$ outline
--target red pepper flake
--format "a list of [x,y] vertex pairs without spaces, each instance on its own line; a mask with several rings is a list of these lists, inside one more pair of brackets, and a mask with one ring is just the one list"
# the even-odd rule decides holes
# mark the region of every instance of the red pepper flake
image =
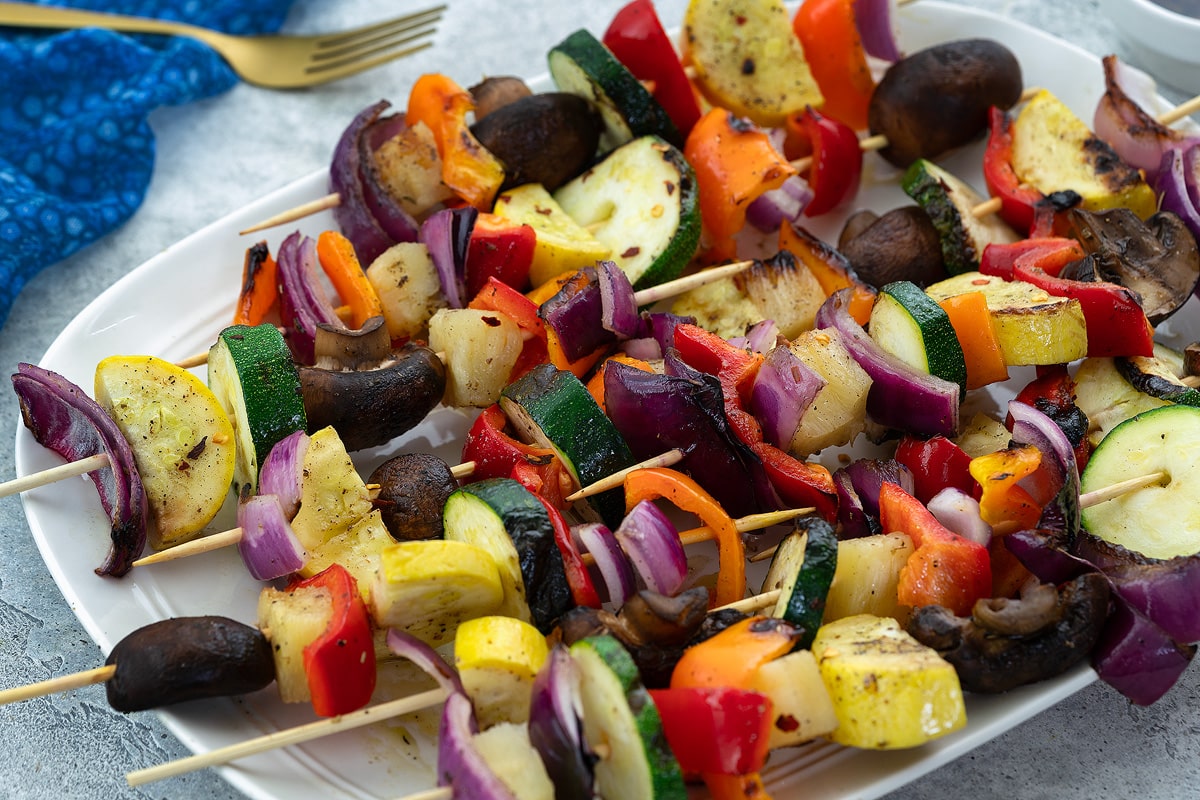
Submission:
[[747,58],[742,62],[741,73],[748,76],[756,73],[756,64],[754,58]]
[[198,458],[205,450],[207,439],[207,435],[200,440],[198,444],[187,453],[186,458],[192,460]]
[[777,729],[783,732],[791,732],[799,729],[799,721],[793,715],[787,714],[781,714],[776,719],[774,724]]
[[622,257],[627,259],[632,258],[637,255],[640,251],[640,247],[634,246],[629,248],[622,253]]
[[497,317],[491,316],[485,316],[481,318],[481,319],[484,324],[490,327],[498,327],[502,325],[501,321]]

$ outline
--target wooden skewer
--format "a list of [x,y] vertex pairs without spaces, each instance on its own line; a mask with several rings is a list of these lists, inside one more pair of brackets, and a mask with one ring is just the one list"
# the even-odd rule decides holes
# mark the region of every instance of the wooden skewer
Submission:
[[11,703],[62,692],[106,682],[115,674],[116,665],[108,665],[28,685],[0,691],[0,705]]
[[1089,492],[1080,495],[1079,500],[1080,508],[1086,509],[1134,491],[1160,482],[1168,477],[1167,473],[1160,471],[1123,481]]
[[223,748],[128,773],[125,778],[130,786],[137,786],[223,764],[255,754],[362,727],[400,715],[425,709],[445,700],[446,694],[442,688],[435,688],[418,694],[368,707],[351,713],[276,732]]
[[613,473],[569,495],[564,499],[571,502],[595,495],[622,485],[629,474],[640,469],[671,466],[679,462],[684,456],[684,452],[676,448]]
[[[132,562],[133,567],[146,566],[175,560],[214,551],[239,543],[244,535],[240,526],[235,528],[196,539],[149,555]],[[475,461],[468,461],[450,468],[451,474],[456,478],[466,477],[473,473],[476,465]],[[369,489],[378,490],[378,484],[368,484]]]
[[82,475],[109,466],[110,462],[107,453],[100,453],[95,455],[61,465],[8,481],[0,485],[0,497],[16,494],[72,477]]
[[293,208],[255,224],[239,232],[240,235],[244,235],[291,222],[322,211],[334,208],[340,205],[341,199],[339,193],[332,193],[318,199]]

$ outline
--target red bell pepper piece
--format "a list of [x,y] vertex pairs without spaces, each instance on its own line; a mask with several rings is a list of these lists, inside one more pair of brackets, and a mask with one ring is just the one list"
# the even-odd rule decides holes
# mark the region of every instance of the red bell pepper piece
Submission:
[[792,115],[787,120],[788,126],[796,128],[811,141],[812,163],[806,180],[815,195],[803,211],[806,216],[818,216],[828,212],[848,201],[856,195],[860,182],[863,154],[858,137],[852,128],[831,116],[822,114],[809,107]]
[[239,325],[256,326],[264,321],[278,300],[278,294],[276,277],[277,271],[277,264],[270,254],[266,242],[262,241],[252,246],[246,250],[241,287],[232,324]]
[[773,706],[771,700],[760,692],[726,686],[722,687],[681,687],[649,690],[659,712],[668,744],[685,773],[714,773],[728,775],[741,775],[760,770],[766,761]]
[[[602,603],[580,551],[576,546],[568,525],[561,512],[534,487],[526,484],[526,488],[530,489],[545,508],[552,524],[555,542],[561,554],[566,578],[576,605],[599,609]],[[514,472],[514,478],[520,479]]]
[[484,288],[489,278],[493,277],[521,292],[527,287],[536,243],[536,233],[530,225],[516,223],[490,213],[479,213],[471,232],[465,264],[465,283],[468,296],[474,297]]
[[715,261],[736,257],[735,235],[744,227],[747,207],[764,192],[778,187],[797,171],[776,148],[768,136],[756,126],[724,109],[714,107],[697,122],[685,142],[684,155],[695,171],[703,225],[708,241],[708,257]]
[[676,326],[674,344],[682,360],[695,369],[717,377],[722,386],[727,419],[738,438],[758,456],[776,493],[787,506],[795,508],[813,506],[822,517],[831,521],[836,518],[836,492],[831,473],[823,466],[802,461],[765,442],[760,424],[742,405],[749,394],[764,356],[736,347],[721,337],[694,325],[685,323]]
[[906,433],[899,441],[894,456],[898,462],[909,468],[914,478],[914,496],[923,503],[927,503],[936,494],[946,488],[954,488],[977,498],[980,493],[980,487],[969,471],[971,457],[954,442],[943,436],[939,435],[924,439]]
[[374,643],[367,610],[354,578],[344,567],[335,563],[320,573],[291,585],[293,589],[317,587],[326,589],[331,595],[332,614],[326,630],[303,650],[303,661],[314,710],[319,716],[331,717],[349,713],[368,704],[375,687],[376,669]]
[[983,167],[984,180],[990,194],[1001,199],[1001,207],[998,213],[1002,219],[1016,230],[1027,234],[1034,228],[1035,208],[1045,199],[1041,191],[1021,182],[1012,165],[1013,141],[1011,131],[1012,119],[1004,109],[992,106],[989,111],[989,135],[984,154]]
[[[568,475],[561,462],[552,450],[520,442],[505,432],[506,418],[499,406],[495,404],[483,410],[467,433],[462,455],[462,462],[474,461],[473,480],[500,477],[513,477],[515,467],[529,468],[541,479],[542,487],[537,493],[558,507],[564,504],[563,498],[572,491],[573,481]],[[524,475],[522,482],[527,483],[533,479]]]
[[[981,272],[1005,277],[1002,270],[1006,264],[1011,263],[1011,278],[1033,284],[1053,295],[1079,300],[1088,332],[1088,357],[1149,356],[1153,354],[1153,328],[1147,319],[1135,292],[1116,284],[1100,281],[1079,281],[1057,277],[1064,266],[1084,256],[1081,246],[1073,239],[1043,238],[1040,246],[1019,242],[1012,245],[989,245],[981,262]],[[994,248],[996,252],[988,259],[987,253]]]
[[1077,240],[1060,237],[1036,237],[1009,243],[987,245],[980,259],[980,271],[984,274],[1001,277],[1007,280],[1015,280],[1015,265],[1019,258],[1037,253],[1037,264],[1050,275],[1055,276],[1068,264],[1086,257],[1086,253]]
[[840,120],[855,130],[867,128],[868,109],[875,85],[856,22],[854,0],[804,0],[793,19],[793,29],[802,44],[805,58],[824,98],[823,112]]
[[547,335],[544,324],[538,315],[538,307],[528,298],[496,276],[489,276],[484,286],[468,304],[469,308],[501,313],[516,323],[521,332],[523,340],[522,351],[510,374],[510,382],[519,378],[535,366],[548,361]]
[[633,0],[617,12],[601,40],[624,66],[637,78],[652,85],[651,92],[685,139],[702,114],[695,91],[659,18],[651,0]]
[[991,596],[992,586],[991,564],[987,548],[944,527],[922,503],[898,485],[885,481],[879,491],[880,519],[884,532],[905,532],[912,539],[915,549],[900,572],[897,601],[908,606],[942,605],[960,616],[969,616],[975,601]]

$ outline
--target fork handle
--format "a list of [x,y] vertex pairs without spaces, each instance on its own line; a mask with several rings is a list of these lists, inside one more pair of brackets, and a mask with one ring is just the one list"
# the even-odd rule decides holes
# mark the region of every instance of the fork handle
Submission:
[[159,20],[155,19],[14,2],[0,2],[0,25],[35,28],[67,29],[89,27],[97,27],[133,33],[182,34],[201,39],[208,31],[185,23]]

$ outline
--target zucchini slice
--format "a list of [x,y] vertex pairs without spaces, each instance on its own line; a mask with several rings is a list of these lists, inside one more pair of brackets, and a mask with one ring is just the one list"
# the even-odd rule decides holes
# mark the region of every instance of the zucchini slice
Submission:
[[1194,501],[1200,490],[1200,408],[1184,405],[1169,405],[1141,413],[1114,427],[1093,452],[1081,477],[1081,492],[1085,493],[1160,471],[1167,475],[1162,481],[1082,510],[1082,524],[1092,535],[1152,558],[1166,559],[1200,552],[1200,514]]
[[[501,392],[500,406],[523,440],[553,449],[580,488],[637,463],[627,444],[580,380],[569,372],[556,369],[553,365],[543,364],[531,370]],[[619,487],[589,498],[590,506],[610,528],[616,528],[625,515],[623,492]],[[576,508],[588,509],[585,502]]]
[[960,385],[960,397],[965,396],[967,373],[964,353],[954,328],[945,310],[916,284],[909,281],[899,281],[888,284],[881,288],[871,312],[868,330],[872,338],[881,348],[917,369]]
[[548,63],[551,77],[559,90],[582,97],[597,106],[605,127],[600,139],[601,152],[606,152],[644,135],[658,136],[678,147],[683,147],[683,139],[667,113],[653,96],[601,41],[585,29],[579,29],[548,52]]
[[264,324],[257,326],[231,326],[222,331],[208,354],[208,383],[234,427],[236,443],[236,458],[234,474],[234,490],[239,494],[245,485],[253,492],[257,490],[258,470],[272,447],[279,441],[297,430],[306,430],[307,422],[297,369],[282,334],[274,325]]
[[1178,404],[1200,407],[1200,391],[1183,383],[1180,378],[1184,373],[1184,360],[1182,354],[1164,345],[1155,343],[1153,357],[1121,357],[1114,359],[1115,368],[1136,390],[1162,400]]
[[919,159],[911,164],[900,182],[903,190],[925,210],[939,234],[946,269],[951,275],[978,270],[984,248],[991,243],[1006,243],[1018,241],[1018,235],[995,214],[979,218],[973,215],[972,209],[986,199],[968,184],[934,163],[924,159]]
[[838,541],[832,526],[820,517],[811,516],[797,520],[796,529],[781,542],[773,558],[763,586],[763,592],[778,588],[781,592],[772,616],[783,619],[800,627],[804,632],[793,649],[801,650],[810,648],[823,619],[828,595],[837,568]]
[[560,552],[555,541],[553,526],[545,508],[538,499],[517,481],[509,478],[493,478],[469,484],[451,495],[444,506],[443,523],[446,539],[474,544],[490,552],[495,560],[504,594],[498,613],[532,623],[547,632],[562,614],[574,606]]
[[685,800],[687,793],[680,768],[667,743],[660,716],[650,695],[641,683],[637,668],[631,656],[614,637],[603,635],[584,638],[572,645],[570,651],[579,669],[585,740],[594,751],[606,747],[609,755],[595,764],[595,789],[601,800]]
[[696,253],[701,232],[701,220],[694,172],[680,150],[656,136],[643,136],[619,147],[598,164],[558,189],[553,196],[564,211],[612,251],[612,259],[625,272],[636,291],[677,278]]

